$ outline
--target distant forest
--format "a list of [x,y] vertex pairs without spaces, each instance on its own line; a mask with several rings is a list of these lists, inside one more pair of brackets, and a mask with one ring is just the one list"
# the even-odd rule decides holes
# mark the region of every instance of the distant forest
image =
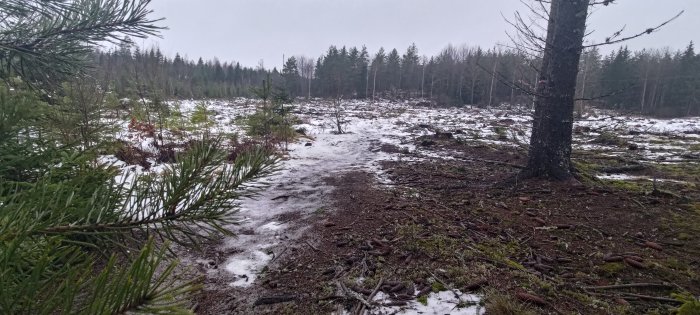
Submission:
[[[448,46],[435,56],[421,56],[413,44],[402,53],[395,49],[388,51],[383,48],[371,55],[365,48],[331,46],[321,57],[292,56],[287,59],[282,69],[265,69],[262,65],[252,68],[217,60],[187,60],[177,53],[174,58],[165,57],[157,48],[144,50],[129,44],[107,51],[95,51],[97,77],[108,83],[119,97],[202,98],[226,98],[251,95],[251,88],[259,85],[269,76],[277,88],[284,88],[292,97],[395,98],[423,97],[444,105],[459,105],[468,104],[487,106],[504,103],[528,105],[533,101],[530,92],[534,90],[539,59],[513,50],[488,49]],[[577,91],[578,107],[591,105],[660,116],[677,116],[700,115],[700,55],[696,54],[692,42],[682,51],[654,50],[630,51],[626,46],[605,56],[595,49],[586,50],[581,59]]]

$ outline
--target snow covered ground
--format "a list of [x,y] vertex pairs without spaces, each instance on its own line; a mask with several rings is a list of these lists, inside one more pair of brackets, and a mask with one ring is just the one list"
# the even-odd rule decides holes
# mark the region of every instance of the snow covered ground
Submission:
[[[448,290],[429,294],[424,302],[412,301],[407,305],[403,306],[386,306],[373,309],[369,314],[378,315],[398,314],[411,315],[442,315],[446,314],[455,315],[479,315],[485,313],[485,309],[479,303],[480,297],[476,295],[465,294],[458,290],[452,291]],[[380,303],[389,301],[387,296],[380,291],[374,299]]]
[[[379,166],[380,161],[392,159],[429,159],[447,157],[448,153],[435,153],[415,144],[418,137],[433,134],[437,131],[448,132],[461,141],[486,143],[493,145],[520,146],[529,140],[531,110],[522,107],[484,109],[473,107],[436,108],[416,105],[417,101],[396,103],[385,101],[373,102],[353,100],[343,102],[346,134],[334,134],[335,127],[330,118],[333,110],[328,102],[319,100],[297,102],[294,113],[304,123],[294,127],[305,128],[307,137],[289,145],[289,152],[280,164],[281,170],[265,180],[269,185],[257,198],[241,200],[240,224],[230,227],[238,236],[223,241],[222,252],[230,253],[222,268],[231,275],[230,286],[243,288],[251,285],[268,263],[281,253],[282,244],[293,240],[304,231],[304,227],[295,225],[292,218],[296,216],[307,216],[328,206],[328,196],[332,188],[324,179],[355,169],[375,172],[380,183],[386,182]],[[640,158],[667,162],[682,158],[683,154],[697,154],[700,149],[700,120],[696,118],[665,120],[637,117],[608,116],[605,112],[575,122],[575,148],[581,150],[595,150],[612,155],[633,155]],[[243,129],[237,123],[238,119],[254,112],[257,101],[245,99],[236,99],[229,101],[204,101],[212,114],[214,124],[210,131],[219,134],[243,133]],[[408,307],[381,308],[375,314],[481,314],[477,306],[456,308],[459,303],[451,291],[430,295],[427,306],[414,301]],[[154,150],[152,140],[128,129],[128,122],[117,123],[121,128],[116,137],[150,151]],[[186,119],[191,115],[198,101],[182,101],[177,104]],[[622,141],[616,144],[602,143],[595,140],[606,132],[615,132]],[[402,152],[414,153],[409,156],[389,153],[378,149],[383,145],[395,146]],[[182,141],[197,134],[197,130],[185,132],[172,141]],[[479,297],[463,295],[472,305]],[[158,164],[152,160],[155,170],[159,169]],[[125,169],[134,167],[120,164]],[[615,179],[626,178],[607,175]],[[106,156],[105,161],[115,161]]]

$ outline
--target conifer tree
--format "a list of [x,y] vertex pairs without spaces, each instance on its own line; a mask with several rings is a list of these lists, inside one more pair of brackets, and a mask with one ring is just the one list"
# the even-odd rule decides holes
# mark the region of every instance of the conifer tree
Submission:
[[[178,154],[176,163],[167,166],[160,176],[125,176],[126,180],[118,180],[116,169],[95,162],[99,139],[85,137],[90,125],[80,132],[83,141],[74,142],[57,136],[48,120],[56,105],[52,96],[66,94],[69,103],[77,100],[74,88],[61,89],[62,80],[83,76],[93,45],[106,40],[125,41],[121,34],[138,37],[156,33],[160,29],[150,17],[149,0],[9,0],[0,2],[0,78],[7,83],[0,88],[0,314],[79,314],[150,313],[189,313],[187,296],[200,286],[194,281],[176,282],[172,276],[177,262],[167,251],[169,242],[194,247],[205,237],[231,233],[223,226],[234,222],[236,199],[251,193],[251,181],[272,171],[274,161],[262,150],[256,149],[228,163],[220,141],[210,138],[193,142],[189,150]],[[133,59],[141,58],[144,54],[136,52]]]

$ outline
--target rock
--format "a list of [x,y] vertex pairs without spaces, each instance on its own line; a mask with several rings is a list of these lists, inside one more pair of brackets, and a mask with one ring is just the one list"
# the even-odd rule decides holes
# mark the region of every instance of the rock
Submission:
[[636,143],[632,143],[628,145],[628,149],[634,151],[634,150],[638,150],[639,148],[639,147]]

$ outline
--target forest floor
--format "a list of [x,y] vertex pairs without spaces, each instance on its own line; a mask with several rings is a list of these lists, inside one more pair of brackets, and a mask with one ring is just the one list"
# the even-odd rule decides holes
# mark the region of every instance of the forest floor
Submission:
[[[700,122],[696,119],[664,120],[597,112],[577,121],[574,160],[580,172],[578,181],[560,183],[532,180],[504,186],[505,180],[516,174],[525,162],[530,110],[519,108],[432,108],[421,104],[348,102],[343,110],[345,134],[335,134],[329,120],[334,110],[321,101],[302,103],[295,111],[305,135],[287,148],[280,172],[264,180],[270,185],[256,198],[241,201],[240,223],[230,227],[238,236],[208,243],[203,252],[182,252],[182,262],[205,277],[204,289],[195,300],[197,314],[358,314],[364,311],[370,314],[610,314],[667,313],[682,304],[680,295],[700,295]],[[221,130],[238,130],[229,122],[255,104],[241,103],[212,103]]]

